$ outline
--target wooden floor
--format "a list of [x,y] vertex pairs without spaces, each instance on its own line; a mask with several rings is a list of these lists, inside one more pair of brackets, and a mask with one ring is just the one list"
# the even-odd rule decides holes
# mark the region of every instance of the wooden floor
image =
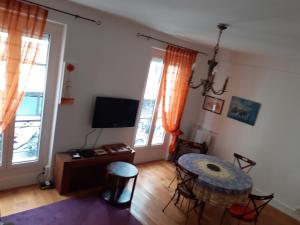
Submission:
[[[158,161],[139,165],[140,174],[139,174],[137,186],[132,205],[130,209],[131,213],[144,225],[185,225],[185,219],[183,209],[179,209],[172,204],[170,206],[163,214],[162,209],[168,201],[173,193],[174,187],[168,188],[170,181],[174,175],[174,168],[170,163],[163,161]],[[91,194],[93,191],[77,193],[69,196],[62,196],[57,193],[55,189],[42,191],[36,186],[31,186],[0,192],[0,208],[2,216],[11,214],[34,208],[52,203],[69,198],[82,196]],[[271,207],[267,207],[260,216],[259,225],[300,225],[300,223],[277,210]],[[207,205],[201,223],[203,225],[215,225],[219,224],[223,209]],[[189,225],[197,225],[197,217],[195,213],[192,213],[190,220],[188,222]],[[237,224],[236,221],[231,221],[233,224]]]

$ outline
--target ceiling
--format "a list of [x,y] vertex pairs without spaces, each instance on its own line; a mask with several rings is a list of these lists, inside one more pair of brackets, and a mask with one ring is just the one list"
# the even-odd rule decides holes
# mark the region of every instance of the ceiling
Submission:
[[217,30],[216,25],[221,22],[228,23],[232,26],[222,34],[221,47],[225,47],[234,50],[268,55],[271,54],[297,54],[300,50],[299,40],[300,40],[300,0],[108,0],[70,0],[72,1],[87,6],[105,11],[128,18],[152,28],[181,38],[195,42],[209,44],[215,44],[217,37]]

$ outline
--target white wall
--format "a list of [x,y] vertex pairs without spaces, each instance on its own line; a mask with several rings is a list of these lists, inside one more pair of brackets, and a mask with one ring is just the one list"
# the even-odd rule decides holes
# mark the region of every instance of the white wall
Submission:
[[[75,101],[74,105],[59,105],[58,109],[55,133],[53,141],[53,151],[50,150],[49,163],[53,165],[53,158],[57,152],[61,152],[80,147],[84,144],[85,135],[92,130],[91,123],[95,97],[100,96],[122,97],[142,100],[153,47],[165,49],[167,45],[137,37],[136,33],[144,33],[174,43],[202,51],[207,51],[208,47],[193,44],[153,30],[129,20],[103,12],[82,6],[63,0],[32,0],[35,2],[97,20],[101,20],[102,25],[98,26],[92,23],[50,10],[48,20],[66,27],[66,45],[64,51],[64,60],[75,65],[75,70],[71,76],[72,87],[71,94]],[[187,137],[198,116],[202,97],[199,91],[191,91],[189,95],[181,126]],[[35,183],[37,174],[41,172],[44,165],[39,166],[28,171],[24,169],[22,174],[8,174],[4,178],[1,174],[0,179],[4,181],[6,185],[1,185],[0,190]],[[134,140],[135,128],[115,128],[113,129],[105,129],[97,145],[121,142],[132,145]],[[165,158],[167,149],[162,150],[136,151],[135,162],[137,163]],[[199,72],[205,68],[207,57],[199,56],[199,66],[194,78],[199,79]],[[97,133],[89,137],[88,147],[94,143]],[[52,144],[48,149],[52,150]]]
[[[220,86],[227,75],[232,74],[228,88],[229,92],[224,95],[225,105],[221,116],[202,110],[202,98],[200,90],[190,90],[187,104],[182,123],[183,129],[187,136],[195,122],[217,133],[212,153],[228,160],[232,160],[232,152],[238,152],[255,160],[258,164],[252,172],[255,188],[266,193],[275,192],[276,199],[273,204],[297,218],[293,211],[296,207],[300,207],[300,166],[299,162],[300,154],[298,141],[300,122],[298,118],[300,114],[300,92],[299,88],[300,80],[299,59],[293,61],[250,55],[229,53],[222,52],[218,80]],[[137,38],[135,33],[139,32],[204,51],[208,51],[205,46],[198,46],[182,41],[152,30],[128,20],[71,3],[57,0],[35,0],[37,2],[95,19],[101,19],[102,25],[100,26],[51,11],[48,19],[67,25],[67,36],[65,54],[65,61],[75,64],[76,69],[72,76],[72,88],[71,92],[75,100],[75,104],[59,106],[54,143],[54,153],[80,147],[83,143],[85,134],[91,130],[91,120],[94,98],[100,95],[141,99],[151,56],[151,47],[165,48],[160,43]],[[259,102],[262,106],[255,126],[250,126],[226,117],[232,94]],[[98,145],[117,142],[133,144],[134,128],[123,128],[121,129],[105,129]],[[138,161],[143,161],[162,158],[164,154],[143,151],[136,153]],[[195,79],[206,72],[206,57],[201,56]],[[92,135],[90,144],[95,139]]]
[[[233,160],[233,152],[240,153],[256,161],[257,164],[251,172],[254,183],[255,191],[262,193],[275,193],[275,199],[271,204],[300,220],[300,215],[295,212],[295,209],[300,207],[300,197],[299,193],[300,187],[300,165],[299,161],[300,157],[299,143],[300,123],[299,114],[300,116],[300,70],[299,66],[300,58],[285,58],[265,57],[254,55],[236,54],[222,56],[219,70],[220,78],[231,74],[228,90],[230,91],[226,95],[222,96],[225,100],[225,106],[221,116],[211,113],[207,111],[201,110],[198,120],[199,124],[206,128],[216,132],[215,142],[211,153],[227,160]],[[229,118],[227,116],[228,108],[231,100],[231,96],[237,96],[252,100],[261,103],[261,108],[255,126],[251,126]]]
[[[222,52],[218,81],[220,87],[228,74],[232,75],[228,88],[230,91],[223,96],[226,100],[222,116],[201,110],[202,98],[200,90],[191,90],[188,99],[187,105],[182,123],[182,127],[187,136],[196,121],[203,126],[216,132],[217,134],[212,153],[228,160],[232,160],[232,152],[238,152],[256,160],[257,165],[252,172],[255,188],[266,193],[275,192],[276,199],[273,204],[297,218],[293,210],[300,205],[300,178],[299,174],[300,170],[299,162],[300,154],[298,140],[300,121],[297,117],[300,113],[300,92],[299,88],[300,80],[299,59],[294,61],[234,53]],[[75,99],[75,104],[70,106],[60,106],[58,116],[54,146],[54,152],[64,151],[81,146],[84,140],[84,135],[91,129],[90,124],[94,98],[99,95],[141,99],[150,60],[152,47],[166,47],[156,42],[137,38],[135,33],[139,32],[198,49],[208,51],[204,46],[196,46],[149,29],[125,19],[63,1],[54,0],[50,1],[40,0],[38,2],[96,19],[101,19],[103,24],[99,27],[91,23],[54,12],[50,12],[50,19],[66,24],[68,28],[65,55],[65,60],[75,64],[76,69],[72,76],[72,92]],[[255,126],[250,126],[226,117],[230,100],[232,94],[259,102],[262,106]],[[105,129],[99,144],[122,142],[130,144],[133,142],[134,128],[123,128],[121,129]],[[159,154],[144,151],[136,153],[138,161],[163,157]],[[195,78],[199,80],[199,71],[206,73],[206,57],[200,57],[200,64]]]
[[[125,19],[68,2],[55,0],[51,1],[45,1],[41,0],[37,2],[61,9],[87,17],[102,21],[102,25],[98,26],[89,22],[71,17],[63,14],[50,11],[49,19],[60,23],[67,24],[67,36],[65,52],[65,61],[75,64],[76,70],[71,74],[72,86],[71,94],[75,99],[74,105],[60,105],[58,111],[55,139],[54,140],[54,153],[81,147],[83,145],[85,136],[91,129],[91,118],[93,111],[93,105],[96,96],[108,96],[141,99],[143,95],[143,92],[149,65],[151,58],[152,47],[166,48],[166,46],[154,41],[150,41],[136,37],[137,32],[148,34],[175,43],[206,51],[206,47],[196,46],[160,33]],[[134,136],[135,128],[114,128],[112,129],[104,129],[98,145],[120,142],[132,145]],[[193,92],[189,94],[187,105],[182,123],[182,128],[187,135],[191,127],[197,119],[200,107],[193,107],[201,102],[201,95],[199,91]],[[136,151],[136,162],[146,161],[163,158],[165,154],[160,151],[153,152],[149,151]],[[96,133],[90,136],[89,143],[91,145],[95,141]],[[202,64],[206,62],[206,57],[202,57]]]

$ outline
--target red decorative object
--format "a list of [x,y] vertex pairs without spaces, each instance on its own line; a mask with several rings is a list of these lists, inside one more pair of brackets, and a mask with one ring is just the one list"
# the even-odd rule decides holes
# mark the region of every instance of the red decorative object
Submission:
[[65,88],[63,95],[61,99],[61,104],[73,104],[74,102],[74,98],[70,97],[71,94],[70,93],[71,86],[70,73],[74,71],[75,70],[75,66],[73,64],[69,63],[67,63],[65,67],[65,68],[67,72],[67,79],[64,84],[64,90]]
[[62,97],[61,100],[61,104],[73,104],[74,102],[74,98],[66,98]]
[[66,68],[68,72],[70,72],[74,71],[75,67],[74,65],[69,63],[70,64],[67,64]]

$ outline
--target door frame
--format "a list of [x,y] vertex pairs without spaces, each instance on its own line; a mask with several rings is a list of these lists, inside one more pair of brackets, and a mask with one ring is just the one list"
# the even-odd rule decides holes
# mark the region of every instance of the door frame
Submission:
[[0,177],[5,177],[6,173],[11,174],[22,171],[26,174],[32,173],[34,171],[40,170],[52,160],[52,156],[55,128],[60,93],[61,83],[63,80],[62,65],[63,60],[66,36],[66,25],[50,21],[47,21],[45,29],[45,33],[50,33],[50,39],[48,55],[47,74],[46,76],[43,112],[41,124],[40,143],[40,148],[38,160],[33,162],[27,162],[15,164],[12,164],[13,151],[10,149],[13,145],[14,123],[13,121],[7,128],[8,129],[7,134],[3,136],[3,156],[2,165],[0,168]]
[[[168,154],[167,148],[170,141],[169,137],[170,135],[169,134],[165,132],[164,142],[161,144],[155,144],[153,145],[151,144],[154,132],[157,119],[157,115],[159,107],[159,103],[158,99],[161,100],[161,89],[159,89],[159,92],[157,97],[152,119],[151,123],[151,127],[147,145],[143,146],[135,146],[134,147],[136,134],[138,129],[138,125],[136,125],[134,135],[134,137],[132,141],[132,145],[136,151],[136,153],[135,162],[139,162],[138,163],[150,161],[162,159],[166,159]],[[165,50],[163,49],[153,47],[151,50],[151,55],[150,60],[148,65],[147,76],[145,77],[144,86],[141,98],[140,99],[141,104],[138,112],[137,121],[139,121],[141,116],[142,106],[143,106],[144,96],[148,79],[149,72],[151,63],[153,59],[154,58],[158,58],[163,59],[165,54]],[[155,121],[155,123],[152,122]]]

